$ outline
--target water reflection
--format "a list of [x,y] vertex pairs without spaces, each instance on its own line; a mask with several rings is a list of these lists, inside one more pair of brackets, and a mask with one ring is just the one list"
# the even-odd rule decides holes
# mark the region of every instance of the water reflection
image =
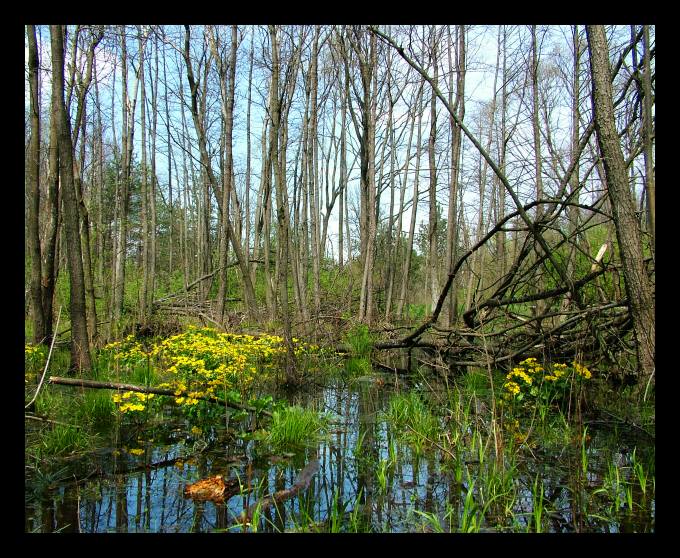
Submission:
[[[196,452],[172,424],[165,433],[154,432],[156,442],[138,456],[123,452],[121,441],[115,450],[89,459],[86,468],[97,473],[79,483],[69,481],[35,499],[27,495],[25,531],[60,532],[202,532],[240,530],[239,516],[260,497],[292,487],[300,470],[313,458],[319,461],[320,469],[307,490],[262,512],[257,531],[329,530],[332,518],[340,514],[336,527],[389,532],[422,530],[426,524],[415,510],[434,516],[444,530],[460,529],[468,488],[481,508],[488,496],[473,482],[481,478],[497,478],[499,494],[507,494],[484,507],[483,525],[489,529],[513,516],[515,531],[529,527],[536,496],[533,482],[540,477],[546,512],[545,529],[558,532],[613,531],[654,531],[654,495],[644,494],[639,484],[630,483],[633,509],[627,509],[622,495],[619,508],[612,511],[617,521],[604,520],[598,513],[602,505],[592,487],[608,485],[608,464],[619,461],[630,470],[630,452],[621,451],[606,431],[592,430],[588,472],[584,475],[578,455],[556,457],[538,454],[535,459],[525,459],[511,472],[502,461],[486,460],[482,465],[462,452],[459,457],[466,474],[457,477],[451,460],[444,466],[437,451],[419,455],[401,441],[381,418],[391,392],[371,384],[360,384],[353,389],[335,386],[295,396],[293,403],[313,406],[331,415],[328,436],[317,446],[287,457],[269,455],[253,441],[246,442],[215,428],[206,451]],[[216,474],[239,479],[243,486],[255,488],[233,496],[221,503],[185,499],[184,487],[191,482]]]

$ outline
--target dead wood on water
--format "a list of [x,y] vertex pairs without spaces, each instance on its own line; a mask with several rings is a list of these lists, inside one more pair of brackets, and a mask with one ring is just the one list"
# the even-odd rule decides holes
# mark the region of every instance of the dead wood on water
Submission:
[[276,505],[293,497],[300,492],[308,489],[314,475],[318,472],[320,465],[318,460],[311,460],[305,467],[298,476],[295,483],[289,488],[278,491],[272,495],[263,498],[247,508],[241,515],[241,520],[243,524],[250,523],[254,514],[258,508],[262,512],[274,505]]

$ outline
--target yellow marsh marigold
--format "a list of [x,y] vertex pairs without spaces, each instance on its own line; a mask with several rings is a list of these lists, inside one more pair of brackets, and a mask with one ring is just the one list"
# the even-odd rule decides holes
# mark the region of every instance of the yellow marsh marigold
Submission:
[[576,373],[577,374],[585,379],[590,379],[592,375],[592,373],[584,366],[573,360],[572,364],[574,369]]
[[533,380],[526,372],[526,371],[521,368],[516,367],[505,377],[509,380],[515,378],[521,378],[526,384],[531,385]]
[[505,383],[504,388],[513,395],[517,395],[520,391],[520,385],[513,381],[510,381]]

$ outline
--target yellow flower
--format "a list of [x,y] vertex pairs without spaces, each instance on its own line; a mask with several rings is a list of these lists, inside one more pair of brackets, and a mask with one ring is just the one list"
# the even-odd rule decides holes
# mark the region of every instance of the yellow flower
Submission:
[[572,363],[576,373],[586,379],[590,379],[592,375],[590,371],[584,366],[575,361]]
[[514,377],[520,378],[529,385],[532,385],[533,380],[523,369],[519,368],[514,368],[506,377],[507,379],[511,379]]
[[510,381],[511,382],[506,382],[504,386],[506,390],[508,390],[511,394],[515,395],[519,393],[520,391],[520,386],[516,382]]

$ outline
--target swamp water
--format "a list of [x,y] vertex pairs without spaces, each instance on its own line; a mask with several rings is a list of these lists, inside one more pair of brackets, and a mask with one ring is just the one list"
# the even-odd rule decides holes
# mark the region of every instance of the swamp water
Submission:
[[[396,387],[377,376],[317,388],[291,396],[274,394],[276,398],[326,413],[330,420],[321,440],[305,448],[274,452],[256,435],[236,435],[234,429],[212,424],[193,427],[171,409],[159,423],[120,426],[105,434],[108,446],[76,460],[61,460],[41,488],[36,474],[27,476],[25,491],[25,532],[240,532],[244,530],[263,532],[319,531],[324,532],[419,532],[444,531],[653,532],[655,523],[655,481],[640,482],[635,470],[654,478],[654,441],[644,434],[602,421],[586,421],[588,444],[554,440],[516,452],[515,459],[496,460],[482,401],[471,415],[468,432],[447,448],[431,446],[419,450],[386,420],[385,413]],[[317,460],[319,467],[306,490],[255,515],[252,524],[244,529],[239,522],[240,514],[263,497],[293,486],[302,468]],[[216,475],[237,480],[236,488],[221,502],[186,499],[183,491],[188,484]],[[400,393],[418,389],[399,380]]]

